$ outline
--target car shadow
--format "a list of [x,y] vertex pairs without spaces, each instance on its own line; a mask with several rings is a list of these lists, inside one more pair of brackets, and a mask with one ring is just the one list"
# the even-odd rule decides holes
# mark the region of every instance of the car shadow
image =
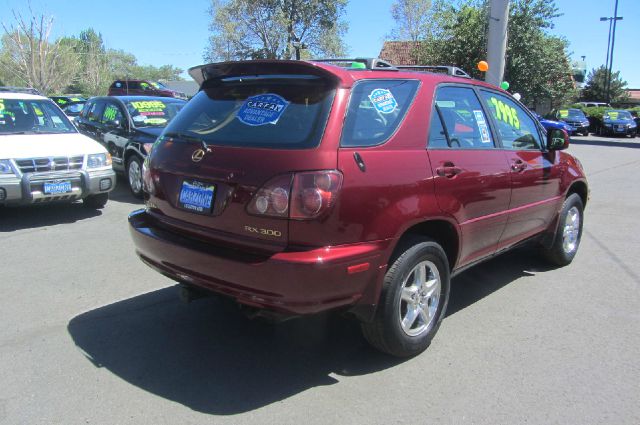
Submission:
[[129,188],[127,178],[121,174],[117,174],[117,180],[115,188],[110,192],[109,196],[109,200],[122,203],[126,203],[138,205],[142,205],[143,201],[133,196]]
[[9,232],[26,229],[43,227],[67,223],[73,223],[82,220],[102,215],[102,211],[84,207],[81,201],[73,203],[67,203],[13,207],[0,207],[0,233]]
[[626,138],[622,139],[617,139],[607,138],[600,136],[591,136],[594,137],[598,137],[598,140],[588,139],[579,139],[571,138],[570,144],[593,146],[619,147],[626,148],[640,148],[640,141],[634,141],[635,139],[630,139]]
[[[69,322],[68,331],[78,348],[96,367],[105,368],[127,382],[161,397],[180,403],[196,411],[217,415],[230,415],[250,411],[288,398],[313,387],[338,383],[338,377],[371,374],[397,365],[404,360],[381,354],[368,346],[361,333],[357,322],[337,315],[324,314],[273,324],[245,318],[234,304],[215,298],[199,299],[187,305],[178,300],[176,287],[169,287],[121,301],[78,315]],[[529,254],[523,257],[512,254],[476,267],[454,278],[449,311],[450,316],[519,278],[537,271],[547,270]]]

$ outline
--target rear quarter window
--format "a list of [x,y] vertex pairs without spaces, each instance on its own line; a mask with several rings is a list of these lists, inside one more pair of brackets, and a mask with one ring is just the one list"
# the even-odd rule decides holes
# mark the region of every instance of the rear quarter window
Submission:
[[419,81],[395,79],[393,80],[367,80],[358,82],[353,88],[346,116],[341,142],[342,147],[362,147],[380,145],[389,139],[399,126],[411,105],[419,86]]

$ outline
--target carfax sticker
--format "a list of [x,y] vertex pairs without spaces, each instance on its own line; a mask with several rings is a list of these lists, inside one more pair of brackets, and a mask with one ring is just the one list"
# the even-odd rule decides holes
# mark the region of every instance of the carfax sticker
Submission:
[[276,124],[289,104],[284,98],[276,94],[268,93],[247,98],[238,111],[236,116],[244,124],[252,126],[259,126],[269,124]]
[[488,128],[483,112],[480,110],[473,110],[473,113],[480,131],[481,139],[482,143],[490,143],[490,140]]
[[378,88],[373,90],[369,96],[368,96],[377,111],[383,114],[388,114],[394,112],[398,106],[398,104],[394,97],[392,93],[387,89]]

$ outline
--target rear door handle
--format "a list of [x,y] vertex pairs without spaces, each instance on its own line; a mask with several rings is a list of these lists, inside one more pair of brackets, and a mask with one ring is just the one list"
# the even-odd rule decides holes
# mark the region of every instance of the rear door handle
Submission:
[[453,163],[449,162],[447,162],[441,167],[436,168],[436,172],[439,176],[443,177],[452,178],[461,173],[462,171],[463,170],[458,167],[456,167]]

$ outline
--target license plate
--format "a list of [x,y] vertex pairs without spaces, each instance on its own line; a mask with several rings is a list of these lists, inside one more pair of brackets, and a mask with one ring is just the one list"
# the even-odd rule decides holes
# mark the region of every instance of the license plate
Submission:
[[53,181],[51,182],[45,182],[43,188],[44,194],[58,194],[71,192],[72,190],[71,181]]
[[197,181],[187,181],[183,181],[179,197],[178,204],[181,208],[194,212],[203,214],[207,214],[211,212],[212,208],[215,190],[215,185],[213,185]]
[[620,126],[622,125],[618,126],[617,125],[617,129],[618,131],[622,131],[624,130],[624,126]]

